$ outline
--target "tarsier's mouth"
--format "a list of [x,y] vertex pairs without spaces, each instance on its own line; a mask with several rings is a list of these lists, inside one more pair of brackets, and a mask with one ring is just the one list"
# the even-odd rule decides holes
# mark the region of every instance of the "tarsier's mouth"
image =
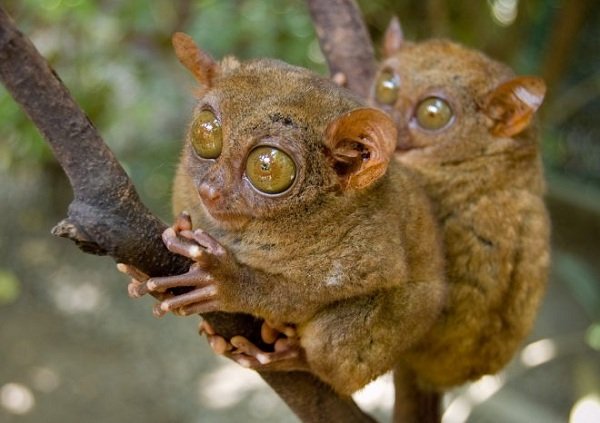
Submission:
[[218,210],[214,208],[208,207],[204,204],[204,208],[207,214],[218,223],[226,224],[226,225],[235,227],[239,227],[243,226],[248,223],[251,219],[251,217],[247,215],[230,211],[222,210]]

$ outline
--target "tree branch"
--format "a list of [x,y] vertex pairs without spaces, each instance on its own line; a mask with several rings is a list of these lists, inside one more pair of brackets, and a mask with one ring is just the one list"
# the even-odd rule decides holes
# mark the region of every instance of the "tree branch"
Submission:
[[[71,239],[85,252],[100,255],[111,255],[116,261],[135,265],[149,275],[156,276],[178,274],[188,270],[190,262],[186,259],[171,253],[162,245],[161,234],[166,226],[142,204],[129,178],[88,118],[75,102],[56,74],[27,38],[16,27],[5,11],[0,6],[0,79],[16,101],[28,115],[46,139],[67,175],[74,190],[74,199],[68,210],[68,216],[53,229],[53,234]],[[333,421],[372,422],[349,398],[341,398],[309,373],[268,374],[264,373],[263,377],[297,415],[307,422]],[[202,316],[220,333],[228,337],[241,334],[258,343],[260,327],[257,321],[249,316],[219,313]]]
[[344,75],[346,82],[346,87],[363,97],[367,98],[375,74],[376,64],[372,43],[360,11],[354,0],[306,0],[311,16],[313,20],[320,45],[328,64],[332,77],[340,74]]

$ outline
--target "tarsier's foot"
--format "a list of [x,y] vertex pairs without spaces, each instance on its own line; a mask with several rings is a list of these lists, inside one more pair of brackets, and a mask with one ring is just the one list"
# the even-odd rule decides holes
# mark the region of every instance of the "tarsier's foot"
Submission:
[[263,351],[243,336],[235,336],[229,341],[215,333],[214,329],[207,322],[203,321],[200,326],[200,332],[206,335],[213,351],[217,354],[226,356],[244,367],[260,371],[308,371],[309,367],[303,349],[300,344],[295,328],[291,326],[280,325],[264,322],[261,329],[261,337],[265,343],[273,345],[273,351]]

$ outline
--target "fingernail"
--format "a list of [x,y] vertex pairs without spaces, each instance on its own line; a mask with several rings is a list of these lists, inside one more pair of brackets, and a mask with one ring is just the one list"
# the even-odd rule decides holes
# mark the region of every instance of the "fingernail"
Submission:
[[257,353],[256,358],[262,365],[270,363],[271,360],[270,359],[267,355],[263,354],[258,354]]
[[140,296],[140,295],[135,286],[132,286],[131,284],[129,285],[128,286],[128,295],[132,298],[139,298]]
[[192,246],[191,248],[190,246],[189,252],[192,258],[194,258],[194,259],[200,256],[201,255],[201,251],[199,247],[197,246]]
[[153,315],[158,318],[160,318],[164,316],[165,315],[165,311],[164,311],[159,307],[157,307],[156,304],[153,308]]
[[225,351],[224,352],[224,348],[218,340],[212,339],[209,341],[210,343],[211,348],[215,354],[219,355],[223,355]]

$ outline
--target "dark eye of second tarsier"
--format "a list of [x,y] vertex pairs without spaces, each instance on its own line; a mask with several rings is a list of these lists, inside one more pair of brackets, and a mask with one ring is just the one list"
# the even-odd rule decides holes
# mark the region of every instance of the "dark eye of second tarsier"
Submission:
[[222,130],[220,122],[213,112],[209,110],[202,110],[197,116],[192,124],[190,134],[192,146],[197,154],[201,157],[207,159],[215,159],[221,154],[222,146]]
[[415,118],[420,127],[427,130],[436,130],[441,129],[448,125],[451,122],[454,115],[452,109],[446,100],[438,97],[428,97],[419,103],[415,111]]
[[383,104],[392,105],[397,101],[398,96],[399,84],[399,80],[398,76],[394,74],[391,70],[384,70],[379,76],[376,81],[375,88],[375,95],[376,101]]
[[252,150],[248,157],[246,164],[246,175],[251,184],[260,191],[269,194],[278,194],[283,192],[291,186],[296,176],[296,165],[290,156],[278,148],[269,146],[261,146]]

